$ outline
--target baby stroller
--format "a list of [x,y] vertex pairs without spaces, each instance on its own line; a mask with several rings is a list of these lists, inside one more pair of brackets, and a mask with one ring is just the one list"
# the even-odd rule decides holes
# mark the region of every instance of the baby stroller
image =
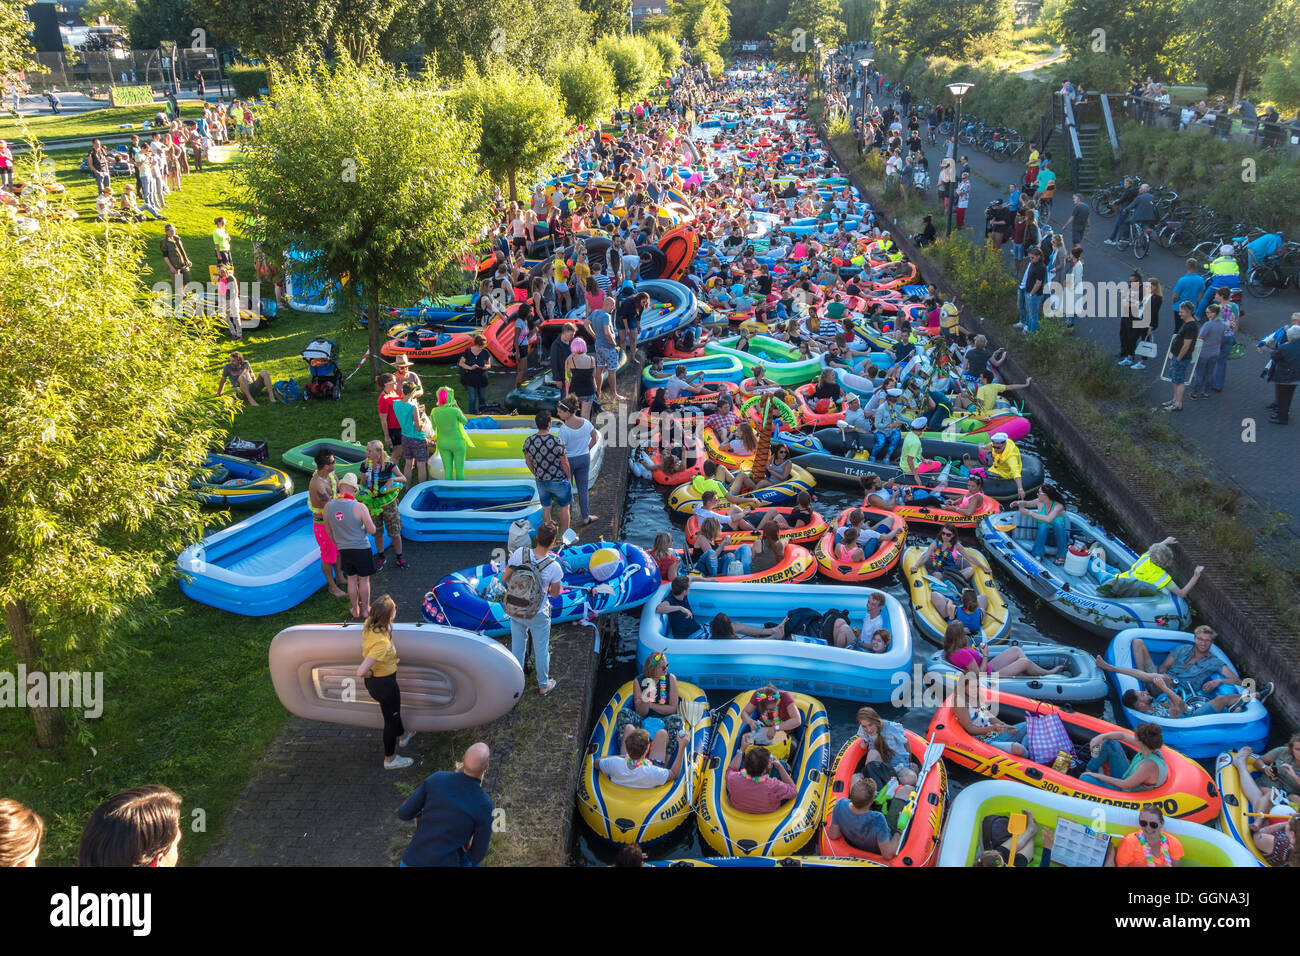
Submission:
[[300,355],[307,364],[311,376],[305,390],[307,397],[321,399],[331,398],[337,400],[341,398],[343,391],[344,379],[338,365],[339,352],[335,342],[324,338],[316,338],[310,342]]

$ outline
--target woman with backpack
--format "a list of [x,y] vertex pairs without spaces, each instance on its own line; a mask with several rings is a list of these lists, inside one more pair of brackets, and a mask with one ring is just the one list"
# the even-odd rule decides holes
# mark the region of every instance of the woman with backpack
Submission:
[[558,527],[548,520],[537,529],[534,546],[517,548],[509,557],[501,579],[507,590],[501,603],[511,622],[512,651],[522,669],[524,665],[528,639],[533,641],[539,693],[546,697],[555,687],[557,682],[549,677],[549,642],[551,623],[550,598],[560,596],[563,580],[563,569],[557,556],[551,553],[550,548],[558,535]]

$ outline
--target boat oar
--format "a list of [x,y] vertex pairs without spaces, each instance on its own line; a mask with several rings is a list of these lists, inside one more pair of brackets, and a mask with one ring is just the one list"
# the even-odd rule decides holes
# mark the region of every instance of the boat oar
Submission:
[[686,793],[688,806],[693,806],[693,779],[695,770],[693,748],[693,734],[694,726],[702,720],[706,707],[705,702],[694,699],[679,698],[678,713],[682,720],[686,731],[686,738],[682,745],[686,750],[683,760],[683,773],[688,775],[686,783]]

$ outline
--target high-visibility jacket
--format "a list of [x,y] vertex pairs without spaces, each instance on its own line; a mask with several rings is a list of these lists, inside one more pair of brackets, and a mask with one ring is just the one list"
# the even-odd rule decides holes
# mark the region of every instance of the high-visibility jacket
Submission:
[[1148,554],[1143,554],[1128,570],[1117,575],[1116,578],[1129,578],[1151,584],[1158,588],[1163,588],[1172,583],[1171,577],[1161,568],[1153,562]]
[[1222,255],[1213,259],[1209,264],[1209,270],[1211,274],[1210,285],[1216,287],[1239,283],[1240,277],[1240,268],[1239,264],[1234,256]]
[[1000,453],[995,445],[989,445],[993,461],[987,470],[990,476],[1007,479],[1014,479],[1022,475],[1022,464],[1021,453],[1013,441],[1007,440],[1003,449]]

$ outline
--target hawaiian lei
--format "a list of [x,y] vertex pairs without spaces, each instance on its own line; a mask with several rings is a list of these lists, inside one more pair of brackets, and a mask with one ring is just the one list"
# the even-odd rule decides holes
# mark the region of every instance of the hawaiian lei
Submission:
[[1145,865],[1149,867],[1161,865],[1171,867],[1173,862],[1168,846],[1168,836],[1162,832],[1160,836],[1160,851],[1164,863],[1156,864],[1146,833],[1138,832],[1138,841],[1142,847],[1145,857]]

